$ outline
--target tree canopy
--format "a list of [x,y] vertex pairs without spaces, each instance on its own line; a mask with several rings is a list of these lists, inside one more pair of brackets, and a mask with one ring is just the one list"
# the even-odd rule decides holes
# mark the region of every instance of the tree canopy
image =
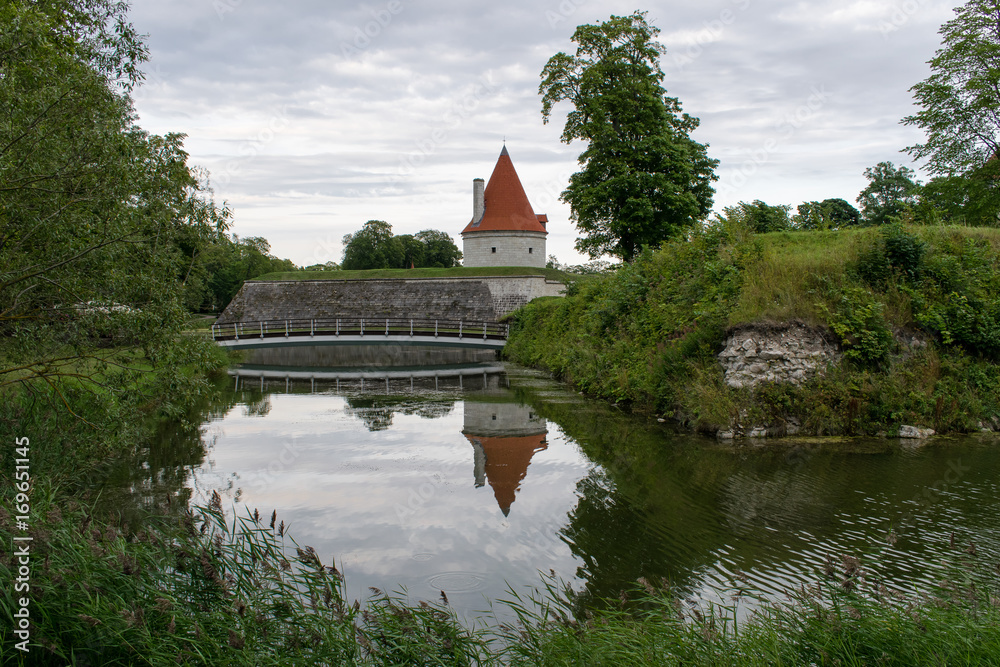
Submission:
[[1000,157],[1000,77],[1000,0],[971,0],[954,10],[957,16],[941,26],[942,46],[929,63],[933,72],[929,77],[912,88],[915,100],[923,109],[903,119],[905,124],[918,126],[927,133],[926,142],[905,149],[916,159],[927,159],[927,166],[932,174],[950,176],[982,168],[990,160]]
[[1000,215],[1000,189],[996,186],[1000,177],[1000,160],[994,160],[983,166],[960,175],[935,177],[920,188],[919,203],[916,208],[919,217],[926,222],[967,225],[968,226],[997,226]]
[[728,221],[739,221],[748,229],[756,233],[764,233],[780,231],[786,231],[792,228],[789,213],[791,206],[787,205],[769,205],[759,199],[751,203],[741,202],[738,205],[724,208],[724,213],[721,217]]
[[644,245],[654,245],[676,236],[706,217],[711,210],[717,161],[707,157],[707,147],[689,138],[700,121],[682,112],[679,100],[666,96],[659,60],[665,49],[656,40],[659,30],[647,22],[644,11],[627,16],[614,16],[599,25],[579,25],[571,39],[578,45],[575,56],[560,52],[550,58],[541,73],[542,116],[547,124],[554,106],[565,99],[572,104],[561,138],[567,144],[578,138],[588,143],[579,159],[582,169],[573,175],[561,198],[571,206],[571,216],[581,234],[575,247],[593,258],[606,253],[630,262]]
[[797,207],[797,214],[792,217],[792,222],[796,228],[804,230],[835,230],[858,225],[860,221],[860,212],[843,198],[829,198],[822,201],[816,201],[804,202]]
[[908,208],[916,204],[920,185],[914,178],[914,171],[904,166],[897,167],[891,162],[882,162],[865,170],[864,175],[870,182],[856,199],[861,206],[861,213],[864,223],[868,225],[880,225],[885,224]]
[[450,235],[442,231],[428,229],[419,232],[413,237],[423,244],[423,267],[447,268],[458,266],[462,258],[462,254]]
[[393,235],[391,225],[383,221],[370,220],[358,231],[344,236],[343,241],[345,247],[342,268],[346,270],[381,269],[390,268],[394,269],[430,267],[449,268],[458,265],[462,255],[448,233],[436,230],[424,230],[414,235]]
[[[151,135],[137,126],[129,92],[142,81],[140,67],[147,50],[125,16],[126,4],[111,0],[54,0],[38,3],[4,3],[0,9],[0,341],[0,385],[71,375],[82,381],[108,376],[109,368],[127,369],[130,357],[122,349],[134,349],[153,364],[178,346],[176,333],[187,319],[182,297],[185,277],[191,275],[191,250],[224,233],[229,223],[229,211],[216,206],[187,161],[180,134]],[[83,372],[79,364],[82,356],[94,359]]]

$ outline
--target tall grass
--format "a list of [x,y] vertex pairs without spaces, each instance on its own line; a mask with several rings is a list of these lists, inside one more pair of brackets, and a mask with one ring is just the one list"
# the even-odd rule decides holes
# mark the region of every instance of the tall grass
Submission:
[[[517,619],[506,623],[487,617],[471,628],[458,619],[443,594],[439,601],[418,601],[374,589],[365,602],[346,599],[342,574],[309,547],[295,544],[276,514],[227,517],[216,495],[208,507],[171,509],[164,506],[140,525],[98,519],[92,508],[76,502],[60,505],[58,489],[38,486],[34,497],[37,513],[33,559],[31,653],[13,652],[11,588],[0,594],[0,639],[4,664],[33,665],[673,665],[1000,665],[1000,569],[961,547],[956,548],[951,572],[934,591],[905,595],[905,582],[884,582],[872,566],[848,555],[831,560],[816,585],[789,592],[785,601],[765,600],[748,587],[731,591],[731,603],[706,607],[687,600],[661,582],[637,581],[635,587],[595,606],[581,606],[571,591],[552,577],[543,577],[539,594],[526,598],[515,593],[495,602],[498,617]],[[7,552],[0,556],[0,577],[11,582],[13,562]],[[10,515],[0,511],[0,539],[10,544]]]
[[[480,635],[465,629],[445,602],[407,605],[402,599],[380,592],[364,606],[346,601],[342,576],[333,564],[324,564],[313,548],[295,545],[274,512],[269,518],[258,514],[227,518],[216,493],[210,506],[176,512],[164,506],[137,526],[96,518],[94,509],[73,501],[60,509],[58,489],[38,487],[34,495],[31,652],[12,651],[13,601],[11,587],[3,590],[0,639],[6,664],[96,665],[171,664],[231,665],[474,664],[486,642]],[[7,552],[0,556],[0,578],[12,582],[15,565]],[[8,545],[12,536],[11,516],[0,513],[0,536]]]
[[875,229],[867,229],[818,232],[779,232],[759,236],[762,252],[761,260],[744,274],[740,296],[728,319],[731,326],[747,322],[801,320],[813,325],[822,323],[824,319],[816,304],[819,299],[816,294],[817,285],[824,281],[840,287],[846,282],[845,267],[857,257],[860,248],[870,243],[877,233]]

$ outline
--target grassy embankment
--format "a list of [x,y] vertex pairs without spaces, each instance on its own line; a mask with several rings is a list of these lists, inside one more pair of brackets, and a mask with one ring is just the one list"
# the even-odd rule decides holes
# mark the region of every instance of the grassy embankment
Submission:
[[381,269],[342,271],[302,271],[269,273],[253,279],[257,281],[312,280],[339,280],[441,278],[541,275],[551,280],[563,281],[580,277],[556,269],[525,267],[455,267],[449,268]]
[[[748,429],[754,426],[780,427],[794,418],[813,434],[895,434],[901,424],[924,426],[943,432],[970,432],[1000,424],[1000,229],[893,226],[834,232],[794,232],[754,235],[739,229],[714,228],[646,254],[616,273],[575,286],[566,299],[537,300],[517,313],[505,354],[514,361],[547,369],[586,392],[652,414],[672,415],[697,430]],[[838,366],[800,386],[772,383],[737,389],[727,386],[716,357],[730,328],[749,323],[778,323],[797,320],[826,330],[839,341],[845,357]],[[915,337],[927,346],[907,344]]]

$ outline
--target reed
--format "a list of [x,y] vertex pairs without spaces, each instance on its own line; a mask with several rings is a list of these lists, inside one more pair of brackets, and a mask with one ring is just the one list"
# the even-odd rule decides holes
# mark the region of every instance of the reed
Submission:
[[[143,522],[129,525],[99,518],[93,507],[61,499],[59,489],[38,487],[33,581],[32,653],[12,652],[10,590],[3,592],[0,634],[5,664],[34,665],[710,665],[1000,665],[1000,565],[962,544],[954,547],[953,565],[935,590],[903,595],[908,583],[886,581],[877,574],[877,558],[869,564],[848,555],[831,561],[813,586],[789,592],[786,601],[769,600],[747,587],[731,591],[731,605],[697,605],[663,584],[640,580],[616,599],[585,606],[553,575],[543,577],[539,595],[524,597],[513,591],[494,603],[495,613],[470,628],[457,617],[444,594],[437,601],[410,600],[404,592],[389,594],[374,588],[368,601],[348,601],[342,575],[310,548],[295,544],[276,513],[227,517],[218,496],[192,512],[164,506]],[[12,580],[12,561],[5,553],[0,561],[0,579]],[[11,516],[0,512],[0,539],[11,538]]]

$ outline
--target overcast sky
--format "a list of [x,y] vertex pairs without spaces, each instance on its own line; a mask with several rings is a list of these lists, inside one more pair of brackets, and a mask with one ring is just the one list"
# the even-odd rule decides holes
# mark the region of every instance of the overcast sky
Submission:
[[[152,133],[184,132],[192,164],[207,168],[216,198],[234,208],[233,233],[268,238],[273,253],[302,265],[342,259],[342,237],[372,218],[388,221],[398,235],[433,228],[450,232],[461,248],[459,233],[472,216],[472,178],[488,178],[505,140],[535,213],[549,214],[548,252],[566,264],[586,260],[573,249],[576,233],[566,205],[558,201],[584,145],[559,142],[567,102],[546,126],[541,121],[538,73],[555,52],[572,52],[574,27],[633,12],[636,3],[594,0],[510,0],[503,2],[440,0],[376,0],[363,3],[315,0],[134,0],[130,17],[148,39],[147,83],[134,94],[141,125]],[[926,64],[940,44],[937,30],[960,3],[953,0],[714,0],[701,1],[651,0],[642,6],[668,50],[662,62],[668,94],[679,98],[686,112],[702,120],[693,138],[710,145],[709,154],[720,161],[715,210],[742,200],[794,205],[837,196],[853,202],[866,183],[863,169],[885,160],[916,167],[900,149],[922,140],[921,132],[898,122],[914,110],[909,88],[930,73]]]

